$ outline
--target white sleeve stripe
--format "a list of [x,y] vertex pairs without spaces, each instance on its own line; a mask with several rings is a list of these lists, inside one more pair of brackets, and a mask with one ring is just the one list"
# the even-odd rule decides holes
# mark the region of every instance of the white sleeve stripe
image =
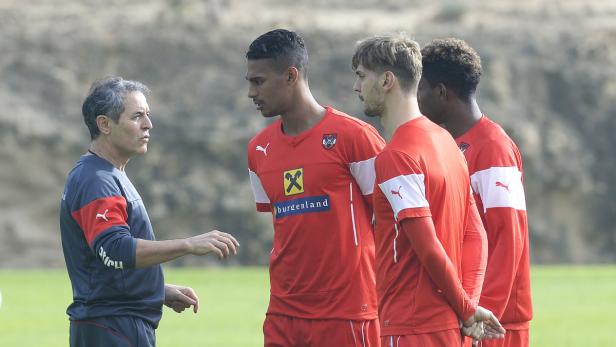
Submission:
[[265,191],[259,178],[256,173],[250,170],[249,171],[249,175],[252,189],[254,197],[256,203],[265,203],[269,204],[271,202],[270,201]]
[[429,207],[429,204],[426,198],[425,191],[424,174],[410,174],[397,176],[379,184],[379,187],[389,202],[394,213],[394,217],[397,221],[399,212],[405,209],[412,208]]
[[366,160],[357,162],[353,162],[349,164],[350,171],[352,175],[355,179],[358,184],[363,195],[369,195],[373,193],[374,186],[376,174],[375,173],[374,162],[376,157],[373,157]]
[[349,184],[350,192],[350,208],[351,216],[353,231],[354,236],[355,246],[358,246],[358,242],[356,224],[354,214],[353,197],[352,195],[353,191],[353,187],[352,183]]
[[485,213],[488,208],[507,207],[524,211],[526,210],[525,195],[522,180],[522,174],[516,166],[511,167],[492,167],[484,170],[478,171],[471,175],[471,185],[474,192],[480,196]]
[[395,234],[393,242],[393,259],[394,263],[397,263],[397,250],[396,243],[399,233],[397,225],[397,222],[394,222],[394,226]]

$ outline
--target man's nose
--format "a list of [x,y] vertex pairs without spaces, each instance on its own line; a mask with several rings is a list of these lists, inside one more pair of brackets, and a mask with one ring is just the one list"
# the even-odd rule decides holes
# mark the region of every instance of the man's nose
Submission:
[[359,79],[356,79],[354,84],[353,86],[353,90],[358,93],[361,91],[360,86]]
[[247,96],[252,99],[256,97],[258,94],[255,87],[251,86],[248,88],[248,92]]
[[145,122],[144,123],[143,128],[147,129],[151,129],[153,128],[153,124],[151,119],[150,116],[146,116],[145,118]]

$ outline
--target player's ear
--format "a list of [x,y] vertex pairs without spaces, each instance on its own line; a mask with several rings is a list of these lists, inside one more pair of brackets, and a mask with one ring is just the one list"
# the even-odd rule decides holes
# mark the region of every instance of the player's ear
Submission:
[[438,83],[437,88],[439,98],[443,99],[447,99],[448,95],[447,94],[447,87],[442,83]]
[[395,75],[390,71],[385,71],[383,75],[383,81],[382,85],[385,90],[388,90],[392,88],[396,79]]
[[299,76],[299,70],[295,67],[289,67],[287,70],[287,81],[289,84],[293,84],[298,80]]
[[108,116],[104,115],[98,115],[96,118],[96,123],[99,130],[101,134],[109,134],[111,130],[110,129],[110,123],[113,121]]

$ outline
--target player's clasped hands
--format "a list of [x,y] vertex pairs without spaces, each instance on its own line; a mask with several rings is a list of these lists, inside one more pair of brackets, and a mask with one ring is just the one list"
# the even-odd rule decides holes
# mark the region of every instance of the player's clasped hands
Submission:
[[506,331],[492,312],[480,306],[478,306],[475,312],[468,320],[463,323],[462,330],[463,335],[471,337],[475,340],[492,339],[503,339]]
[[238,241],[230,234],[216,230],[215,230],[186,239],[188,240],[191,248],[191,254],[200,255],[204,255],[211,252],[216,254],[220,260],[226,258],[231,254],[235,255],[240,245]]

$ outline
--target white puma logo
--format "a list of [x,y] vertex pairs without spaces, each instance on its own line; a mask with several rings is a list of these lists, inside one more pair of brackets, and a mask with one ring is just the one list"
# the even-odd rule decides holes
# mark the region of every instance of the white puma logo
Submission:
[[106,216],[106,215],[108,211],[108,209],[106,209],[102,214],[98,213],[97,213],[95,218],[97,219],[100,218],[106,220],[104,221],[108,221],[107,217]]
[[263,147],[259,145],[256,146],[256,150],[258,151],[262,151],[266,157],[267,155],[267,149],[269,145],[269,143],[264,147]]

